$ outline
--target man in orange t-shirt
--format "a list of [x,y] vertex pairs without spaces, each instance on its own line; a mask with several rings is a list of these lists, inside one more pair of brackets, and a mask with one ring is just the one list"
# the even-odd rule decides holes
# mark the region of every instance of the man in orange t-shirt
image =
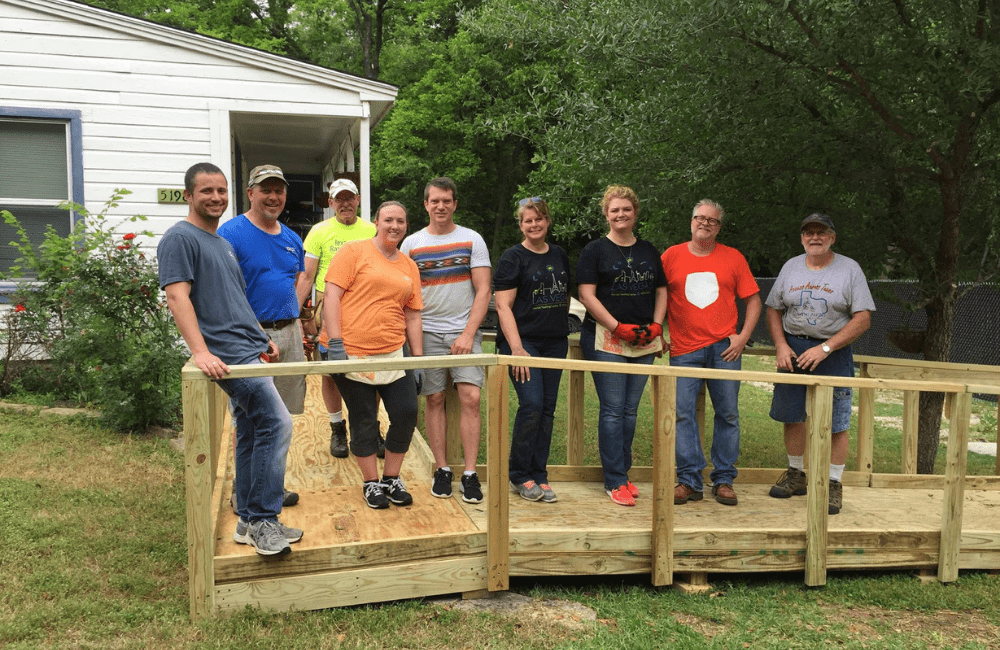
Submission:
[[[666,249],[661,258],[668,285],[668,328],[670,336],[670,360],[672,366],[740,370],[741,354],[760,316],[761,304],[758,287],[743,255],[735,249],[716,242],[716,237],[722,226],[725,212],[718,203],[704,198],[694,208],[691,224],[692,240]],[[706,467],[696,416],[696,402],[703,385],[707,383],[715,414],[711,455],[713,466],[711,474],[713,496],[723,505],[736,505],[738,501],[733,485],[737,472],[735,465],[739,454],[739,422],[738,405],[739,381],[679,377],[677,381],[676,412],[676,458],[678,482],[675,488],[674,503],[679,504],[701,500],[703,496],[702,470]],[[746,302],[746,318],[742,329],[737,333],[737,297]]]

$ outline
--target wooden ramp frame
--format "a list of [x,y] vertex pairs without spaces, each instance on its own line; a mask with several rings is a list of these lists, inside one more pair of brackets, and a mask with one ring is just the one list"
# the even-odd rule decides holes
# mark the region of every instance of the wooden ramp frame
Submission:
[[[236,521],[229,505],[232,477],[226,395],[191,364],[182,370],[191,618],[196,619],[248,605],[277,610],[315,609],[462,592],[507,590],[510,576],[649,574],[655,586],[687,582],[704,585],[710,572],[802,571],[807,585],[824,585],[828,570],[914,567],[937,571],[938,581],[956,581],[960,569],[1000,569],[1000,477],[965,477],[971,393],[1000,394],[996,381],[1000,368],[859,357],[861,377],[853,379],[585,362],[575,346],[566,360],[485,355],[405,359],[388,362],[316,362],[232,367],[232,376],[309,375],[309,403],[318,404],[296,420],[285,485],[300,492],[302,502],[282,513],[282,521],[306,531],[287,559],[270,561],[231,540]],[[329,425],[319,396],[319,375],[337,371],[482,365],[487,369],[487,466],[479,468],[487,500],[477,505],[429,495],[433,458],[417,434],[402,470],[414,499],[412,507],[369,510],[361,498],[361,478],[353,458],[335,459],[329,455]],[[827,516],[828,484],[826,472],[808,472],[808,496],[778,501],[766,493],[783,469],[740,469],[738,507],[721,506],[710,499],[674,508],[675,377],[680,376],[808,385],[808,457],[829,458],[831,398],[834,382],[859,390],[858,471],[844,473],[844,509],[835,517]],[[604,495],[601,467],[583,466],[583,387],[586,370],[650,374],[654,416],[653,467],[633,467],[629,474],[642,490],[635,509],[615,505]],[[557,504],[532,503],[510,498],[506,471],[509,449],[508,368],[512,363],[538,368],[562,368],[569,372],[567,465],[550,466],[550,480],[560,496]],[[946,392],[951,427],[944,476],[915,476],[916,398],[920,390]],[[871,473],[874,393],[887,389],[904,391],[904,439],[900,474]],[[449,425],[449,453],[461,448]]]

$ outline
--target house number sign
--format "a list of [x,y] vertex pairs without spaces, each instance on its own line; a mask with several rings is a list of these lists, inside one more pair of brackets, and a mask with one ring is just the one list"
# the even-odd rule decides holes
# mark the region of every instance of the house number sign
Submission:
[[158,203],[184,203],[183,192],[183,188],[157,188]]

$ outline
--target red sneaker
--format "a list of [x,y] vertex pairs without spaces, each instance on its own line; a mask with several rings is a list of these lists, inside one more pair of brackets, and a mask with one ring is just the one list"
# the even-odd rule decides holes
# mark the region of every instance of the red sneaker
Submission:
[[639,498],[639,491],[637,487],[629,480],[627,480],[627,487],[629,492],[633,498]]
[[629,490],[627,485],[622,485],[613,490],[606,490],[606,493],[610,496],[612,501],[620,505],[627,506],[635,506],[635,500]]

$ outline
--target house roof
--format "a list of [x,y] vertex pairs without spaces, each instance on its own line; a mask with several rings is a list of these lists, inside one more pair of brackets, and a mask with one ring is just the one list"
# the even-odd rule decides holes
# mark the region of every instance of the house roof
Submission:
[[374,127],[389,111],[398,91],[396,86],[258,49],[233,43],[187,30],[97,7],[75,0],[0,0],[53,15],[63,19],[76,21],[194,51],[215,56],[243,65],[279,72],[314,83],[359,93],[359,101],[368,101],[370,108],[370,128]]

